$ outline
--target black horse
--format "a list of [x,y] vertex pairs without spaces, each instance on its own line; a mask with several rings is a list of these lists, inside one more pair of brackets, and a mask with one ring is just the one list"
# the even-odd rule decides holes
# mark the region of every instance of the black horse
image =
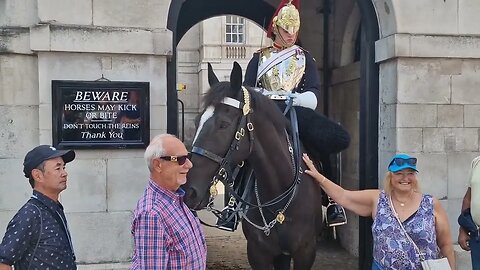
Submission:
[[194,166],[188,173],[188,180],[184,187],[187,193],[184,200],[191,209],[203,209],[216,194],[211,187],[219,181],[228,181],[235,167],[245,161],[253,168],[256,181],[254,195],[250,196],[250,208],[244,215],[250,222],[242,221],[243,232],[247,240],[248,260],[253,270],[280,269],[290,269],[291,259],[296,270],[311,269],[315,259],[317,238],[322,227],[321,189],[308,175],[303,173],[304,165],[300,158],[300,166],[296,165],[296,158],[292,149],[292,141],[286,132],[290,129],[289,122],[274,102],[254,90],[242,87],[242,72],[240,66],[235,62],[230,77],[230,82],[219,82],[209,66],[209,81],[211,88],[204,98],[205,109],[193,143],[192,160]]

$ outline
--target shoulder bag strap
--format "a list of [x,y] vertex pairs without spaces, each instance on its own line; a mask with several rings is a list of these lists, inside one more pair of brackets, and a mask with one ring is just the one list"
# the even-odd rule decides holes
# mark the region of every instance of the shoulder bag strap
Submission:
[[52,215],[60,226],[64,232],[70,245],[71,250],[74,257],[75,257],[73,246],[70,236],[65,223],[59,213],[54,211],[49,207],[43,203],[43,202],[36,198],[32,196],[30,201],[38,206],[38,204],[43,204],[46,208]]
[[393,205],[392,198],[391,200],[391,195],[388,195],[389,199],[390,207],[392,211],[402,230],[407,238],[413,245],[421,261],[424,261],[425,259],[424,255],[422,254],[420,250],[416,244],[406,231],[402,223],[399,218],[397,213]]
[[58,213],[55,212],[49,207],[39,200],[33,197],[32,197],[30,201],[35,205],[38,207],[39,205],[39,203],[45,206],[48,211],[50,212],[62,229],[65,233],[66,235],[67,233],[67,232],[62,220]]
[[40,229],[38,237],[37,242],[33,251],[31,259],[27,268],[28,269],[30,269],[32,262],[33,262],[36,251],[39,245],[40,240],[43,229],[43,218],[41,209],[34,203],[32,201],[32,205],[39,211],[40,217]]

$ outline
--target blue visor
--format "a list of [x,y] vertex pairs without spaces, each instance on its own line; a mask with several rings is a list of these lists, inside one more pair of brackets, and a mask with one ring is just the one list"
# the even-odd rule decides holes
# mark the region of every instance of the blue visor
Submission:
[[416,169],[417,159],[409,155],[405,154],[396,154],[391,160],[389,164],[388,169],[390,172],[395,172],[393,173],[400,171],[404,169],[412,169],[418,172],[417,167]]

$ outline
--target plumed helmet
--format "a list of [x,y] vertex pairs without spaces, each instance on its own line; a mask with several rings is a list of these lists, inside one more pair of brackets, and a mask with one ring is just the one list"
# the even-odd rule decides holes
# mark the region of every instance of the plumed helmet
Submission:
[[300,25],[300,19],[299,12],[300,0],[282,0],[274,14],[271,22],[269,26],[267,36],[272,38],[273,28],[277,26],[282,28],[289,33],[293,34],[299,31]]

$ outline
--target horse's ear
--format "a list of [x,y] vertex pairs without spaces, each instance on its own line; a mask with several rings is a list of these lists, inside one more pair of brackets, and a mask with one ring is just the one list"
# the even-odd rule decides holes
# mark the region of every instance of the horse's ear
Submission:
[[242,85],[242,70],[240,65],[235,61],[233,65],[233,68],[230,77],[230,82],[232,89],[240,89]]
[[212,86],[219,82],[219,81],[213,70],[212,66],[209,62],[208,65],[208,81],[210,86]]

